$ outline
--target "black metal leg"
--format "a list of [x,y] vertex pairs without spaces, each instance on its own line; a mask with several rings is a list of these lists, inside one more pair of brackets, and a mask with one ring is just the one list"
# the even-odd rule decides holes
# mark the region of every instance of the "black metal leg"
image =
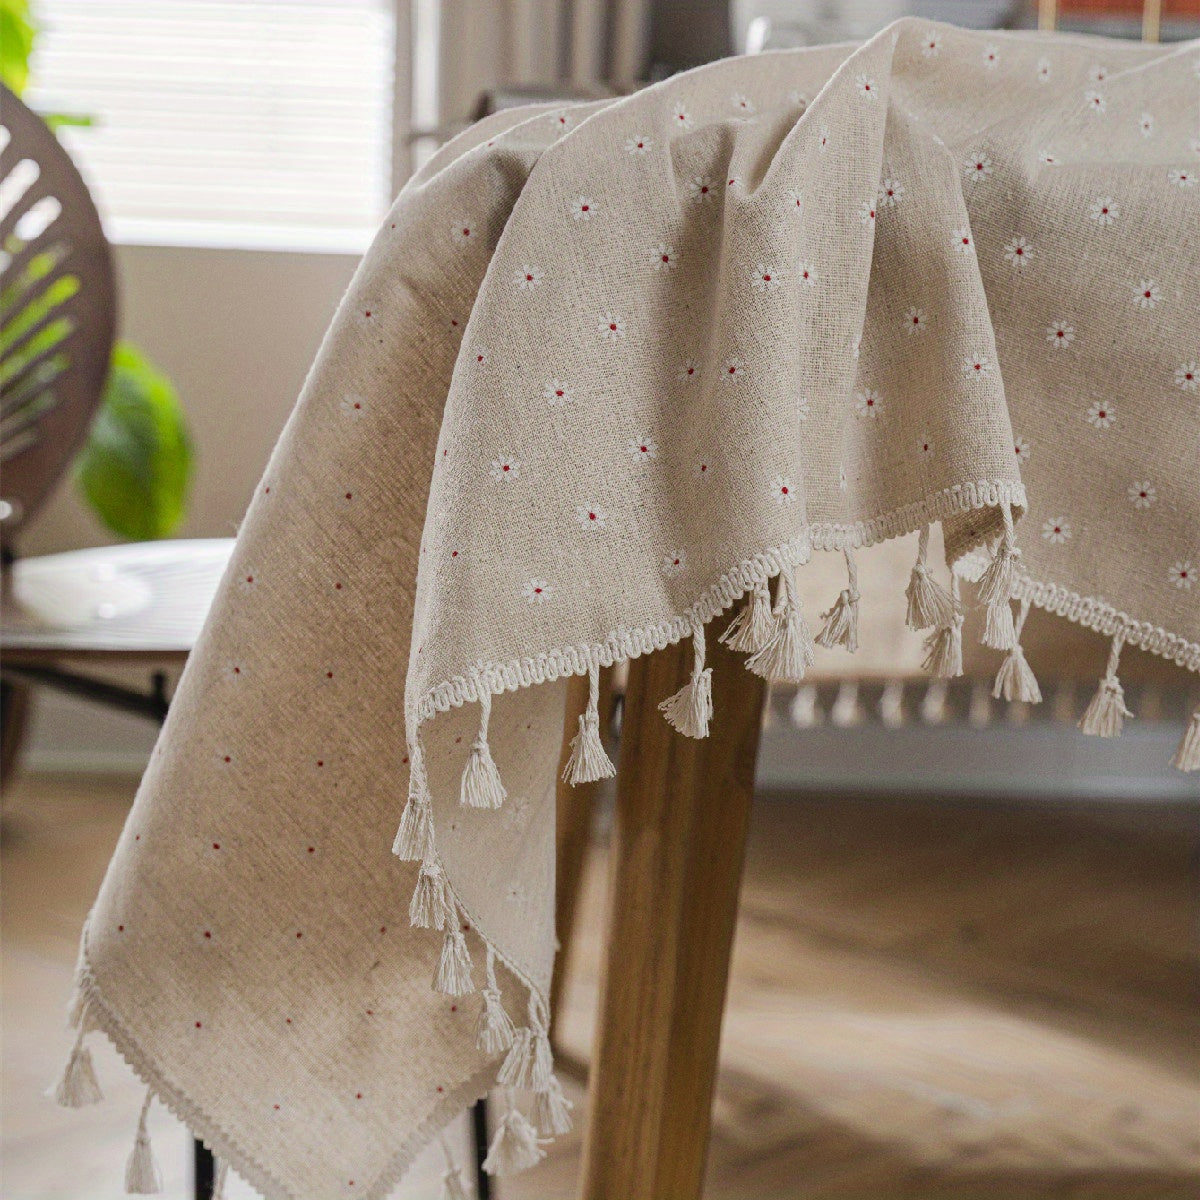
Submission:
[[490,1200],[491,1194],[490,1176],[483,1169],[483,1162],[487,1155],[489,1141],[487,1100],[485,1096],[472,1107],[472,1130],[475,1155],[475,1169],[476,1187],[478,1200]]
[[194,1200],[212,1200],[215,1183],[215,1163],[211,1151],[198,1140],[194,1140]]

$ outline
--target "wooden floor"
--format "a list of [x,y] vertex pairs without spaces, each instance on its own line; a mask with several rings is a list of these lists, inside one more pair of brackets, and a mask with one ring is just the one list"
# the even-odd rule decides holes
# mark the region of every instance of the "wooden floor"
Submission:
[[[725,1033],[707,1193],[710,1200],[1185,1200],[1200,1194],[1200,1014],[1197,1009],[1196,810],[951,804],[941,801],[763,796],[757,802]],[[141,1093],[110,1051],[97,1057],[109,1102],[94,1109],[63,1113],[40,1096],[70,1042],[61,1020],[78,933],[132,793],[131,780],[38,777],[18,783],[6,798],[3,842],[4,968],[3,1195],[8,1200],[100,1200],[117,1196]],[[582,1058],[590,1041],[604,876],[603,847],[593,853],[560,1042]],[[578,1139],[572,1134],[553,1148],[544,1167],[499,1188],[503,1200],[569,1200],[578,1166]],[[185,1197],[185,1134],[158,1112],[155,1140],[172,1200]],[[436,1157],[423,1158],[396,1196],[424,1200],[437,1196]],[[230,1200],[253,1195],[236,1183]]]

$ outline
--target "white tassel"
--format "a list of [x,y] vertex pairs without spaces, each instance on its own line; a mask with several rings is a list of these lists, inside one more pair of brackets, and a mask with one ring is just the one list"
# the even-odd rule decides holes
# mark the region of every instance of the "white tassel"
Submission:
[[613,777],[617,770],[605,750],[600,734],[599,701],[599,667],[594,661],[589,668],[589,699],[584,713],[579,716],[579,731],[571,741],[571,753],[563,771],[562,779],[573,786],[583,783],[590,783]]
[[1021,601],[1020,613],[1015,622],[1013,644],[997,674],[992,692],[993,698],[1028,703],[1041,703],[1042,695],[1035,676],[1028,664],[1020,643],[1020,638],[1030,607],[1028,599]]
[[986,613],[985,631],[982,639],[983,645],[996,650],[1012,650],[1016,643],[1016,637],[1011,605],[1008,600],[993,602],[987,606]]
[[491,693],[486,690],[481,677],[476,673],[476,682],[480,706],[480,725],[478,734],[473,743],[461,780],[460,802],[464,806],[480,809],[499,809],[507,795],[488,744],[488,730],[491,708]]
[[904,682],[899,680],[889,680],[884,686],[880,699],[878,709],[881,723],[887,728],[892,729],[901,728],[905,723],[904,700]]
[[816,686],[811,684],[803,684],[798,689],[790,706],[789,713],[793,726],[798,729],[808,729],[817,726],[821,719],[819,704],[819,696]]
[[545,1152],[539,1144],[536,1130],[530,1123],[512,1104],[509,1097],[509,1107],[492,1142],[482,1168],[490,1174],[501,1176],[517,1173],[535,1165],[545,1157]]
[[978,581],[977,595],[980,603],[989,605],[999,602],[1007,602],[1011,596],[1015,577],[1016,562],[1021,552],[1016,546],[1011,506],[1003,505],[1001,510],[1004,526],[1000,542],[991,560]]
[[533,1033],[529,1080],[529,1087],[538,1092],[543,1092],[549,1088],[554,1077],[553,1070],[554,1066],[552,1050],[548,1034],[547,1022],[540,1010],[531,992],[529,1005],[530,1027]]
[[442,1177],[441,1200],[470,1200],[461,1170],[456,1161],[443,1131],[439,1137],[446,1165],[446,1169]]
[[1113,638],[1105,675],[1097,691],[1079,723],[1079,727],[1085,734],[1107,738],[1119,736],[1123,730],[1124,718],[1134,716],[1125,706],[1123,689],[1117,675],[1120,654],[1125,636],[1124,630],[1119,630]]
[[978,581],[977,596],[979,602],[987,606],[986,626],[983,641],[984,645],[996,650],[1012,650],[1016,640],[1011,609],[1009,602],[1015,581],[1016,565],[1020,552],[1016,546],[1011,507],[1004,504],[1001,508],[1004,525],[1002,536],[990,562]]
[[434,841],[432,814],[432,800],[429,790],[421,745],[415,738],[409,747],[410,771],[408,797],[392,848],[393,854],[406,861],[424,861],[432,855]]
[[857,680],[843,680],[839,685],[835,699],[830,711],[830,723],[837,728],[850,728],[863,722],[863,715],[859,702]]
[[856,563],[849,548],[845,548],[844,553],[848,574],[848,587],[843,589],[834,605],[822,615],[824,623],[815,640],[817,644],[829,649],[842,645],[852,654],[858,650],[858,620],[860,596]]
[[552,1138],[570,1132],[572,1125],[570,1112],[574,1104],[566,1097],[556,1076],[552,1075],[547,1087],[537,1092],[534,1097],[534,1123],[541,1137]]
[[718,640],[734,651],[745,653],[753,653],[764,647],[774,631],[768,580],[764,580],[755,584],[749,601],[739,611]]
[[947,719],[947,686],[943,678],[935,678],[929,682],[920,705],[920,714],[923,721],[927,724],[936,726],[944,723]]
[[455,923],[457,918],[452,901],[448,897],[445,875],[440,863],[435,857],[422,863],[409,908],[410,925],[422,928],[441,930]]
[[161,1175],[153,1155],[147,1125],[147,1116],[154,1092],[148,1090],[141,1109],[134,1148],[127,1160],[125,1178],[125,1193],[135,1195],[156,1194],[162,1191]]
[[528,1027],[521,1027],[514,1030],[509,1052],[497,1073],[497,1081],[501,1086],[515,1088],[526,1088],[530,1086],[532,1062],[533,1033]]
[[960,595],[959,575],[952,571],[951,575],[950,594],[953,607],[953,616],[951,620],[928,635],[925,642],[926,657],[923,661],[923,668],[939,679],[957,678],[963,674],[962,645],[962,633],[964,618]]
[[1178,770],[1188,772],[1200,770],[1200,708],[1193,715],[1176,751],[1172,764]]
[[920,532],[917,557],[906,589],[907,605],[906,624],[914,630],[946,626],[951,623],[957,609],[951,594],[936,581],[931,574],[927,562],[930,528],[927,524]]
[[709,735],[709,723],[713,714],[712,691],[712,669],[705,667],[705,637],[702,624],[696,621],[693,626],[694,660],[691,678],[686,685],[659,705],[667,721],[680,733],[693,738],[703,738]]
[[484,1006],[480,1012],[476,1027],[476,1044],[478,1049],[489,1056],[495,1056],[511,1048],[514,1037],[514,1026],[503,1005],[495,971],[495,951],[488,943],[486,965],[486,983],[483,990]]
[[774,612],[774,630],[768,642],[746,660],[746,667],[763,678],[785,682],[798,683],[803,679],[806,669],[815,662],[815,653],[813,640],[802,613],[792,568],[785,566],[780,575],[779,593]]
[[211,1200],[225,1200],[225,1193],[228,1171],[228,1164],[222,1160],[217,1166],[214,1181],[214,1185]]
[[78,1108],[100,1103],[104,1098],[94,1068],[90,1050],[83,1045],[84,1038],[89,1031],[86,1021],[82,1021],[73,1047],[62,1075],[52,1093],[54,1101],[62,1107]]
[[452,900],[448,909],[449,918],[446,929],[435,982],[435,990],[441,994],[459,996],[473,992],[475,988],[471,975],[471,961],[464,932],[459,928],[457,909]]

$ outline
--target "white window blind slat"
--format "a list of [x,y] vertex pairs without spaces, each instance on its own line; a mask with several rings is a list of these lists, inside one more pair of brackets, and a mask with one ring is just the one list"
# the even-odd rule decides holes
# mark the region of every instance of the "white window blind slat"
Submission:
[[28,101],[42,112],[88,113],[95,123],[89,128],[63,130],[64,141],[88,179],[113,240],[359,250],[364,248],[386,209],[390,194],[391,112],[395,46],[392,0],[39,0],[38,15],[44,29],[36,47]]

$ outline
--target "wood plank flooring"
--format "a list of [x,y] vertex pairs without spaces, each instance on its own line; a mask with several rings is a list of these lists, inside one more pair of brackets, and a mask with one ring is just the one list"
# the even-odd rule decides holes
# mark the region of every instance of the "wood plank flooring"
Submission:
[[[1197,810],[1163,807],[950,804],[944,801],[767,795],[756,800],[726,1022],[706,1197],[717,1200],[1190,1200],[1200,1193],[1200,1026],[1196,924]],[[70,1044],[62,1016],[78,933],[134,789],[130,779],[38,776],[18,781],[5,798],[3,833],[3,1196],[8,1200],[101,1200],[118,1195],[141,1092],[110,1051],[96,1056],[109,1100],[94,1109],[63,1113],[40,1096]],[[584,1058],[590,1043],[605,871],[602,833],[590,857],[559,1040],[570,1055]],[[578,1136],[561,1139],[542,1168],[498,1188],[502,1200],[570,1200],[578,1171]],[[154,1138],[172,1200],[186,1196],[186,1134],[161,1113]],[[434,1200],[439,1161],[423,1157],[396,1195],[403,1200]],[[230,1200],[254,1195],[236,1182]]]

